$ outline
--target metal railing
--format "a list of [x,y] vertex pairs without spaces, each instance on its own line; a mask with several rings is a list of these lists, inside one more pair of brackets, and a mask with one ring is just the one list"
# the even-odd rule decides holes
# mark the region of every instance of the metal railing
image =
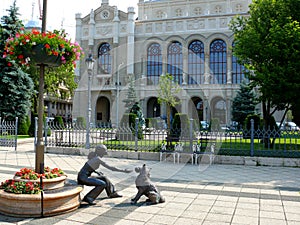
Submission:
[[2,120],[1,116],[0,118],[0,147],[3,147],[14,148],[15,152],[17,149],[17,143],[18,125],[18,117],[15,118],[15,121],[10,121]]
[[[300,131],[284,131],[277,129],[262,129],[254,130],[254,126],[253,121],[250,130],[225,130],[220,129],[212,130],[203,130],[193,127],[193,121],[191,121],[187,127],[172,129],[159,129],[151,128],[139,129],[136,122],[135,126],[129,127],[128,125],[120,124],[119,129],[108,127],[90,128],[90,143],[91,149],[100,143],[104,143],[109,149],[120,150],[157,152],[161,151],[162,143],[166,143],[168,151],[174,151],[175,144],[180,143],[183,145],[183,152],[192,153],[194,144],[200,144],[202,151],[206,151],[213,144],[215,147],[215,154],[226,155],[278,157],[283,157],[300,158]],[[84,148],[86,141],[86,126],[78,124],[67,124],[59,126],[52,123],[48,123],[45,132],[47,135],[45,142],[46,146],[51,147],[61,147]]]

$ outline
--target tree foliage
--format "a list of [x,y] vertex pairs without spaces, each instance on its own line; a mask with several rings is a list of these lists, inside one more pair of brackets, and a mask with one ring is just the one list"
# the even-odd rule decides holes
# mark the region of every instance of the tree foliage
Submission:
[[[137,102],[138,101],[136,96],[135,85],[134,75],[130,75],[129,80],[129,85],[127,93],[127,98],[122,101],[125,103],[125,107],[126,109],[125,113],[131,113],[129,112],[133,109],[132,108]],[[118,83],[117,85],[119,85]]]
[[165,74],[160,76],[158,88],[158,103],[161,104],[165,104],[167,109],[167,125],[169,129],[170,127],[170,119],[171,107],[174,107],[180,103],[180,102],[176,97],[176,93],[177,95],[180,91],[180,85],[179,87],[178,83],[174,82],[173,76],[169,74]]
[[237,17],[233,19],[230,26],[234,33],[234,40],[235,42],[234,53],[240,61],[239,62],[244,65],[248,71],[247,75],[253,87],[257,87],[260,93],[259,99],[262,103],[264,124],[265,128],[269,126],[272,116],[276,110],[285,110],[286,113],[292,106],[299,103],[300,73],[300,28],[299,24],[300,8],[300,1],[290,0],[254,0],[250,6],[249,17]]
[[23,26],[22,22],[18,18],[18,9],[16,6],[16,1],[14,1],[13,4],[8,11],[9,16],[4,16],[1,18],[0,31],[0,97],[0,116],[8,120],[14,120],[15,117],[19,117],[20,122],[26,117],[31,105],[31,100],[33,92],[33,84],[32,80],[27,73],[23,71],[18,67],[13,65],[9,67],[9,62],[4,58],[2,57],[4,49],[6,39],[10,37],[11,35],[15,35]]
[[[24,85],[31,85],[25,88],[29,94],[30,92],[30,97],[31,103],[22,104],[30,107],[32,105],[33,112],[37,112],[37,104],[39,85],[40,74],[39,67],[32,65],[27,71],[23,71],[19,69],[17,65],[12,65],[11,67],[7,67],[7,61],[1,57],[0,58],[0,68],[1,70],[0,75],[6,74],[9,72],[16,71],[20,74],[13,79],[9,79],[6,83],[0,81],[0,85],[6,89],[1,88],[0,93],[0,98],[2,103],[2,99],[8,102],[12,102],[16,99],[9,99],[7,94],[7,90],[16,87],[11,83],[12,87],[7,87],[7,82],[14,82],[14,79],[18,78],[20,80],[15,82],[24,83],[19,88],[24,91]],[[54,68],[50,68],[46,67],[44,75],[44,83],[45,81],[44,91],[49,95],[57,98],[66,99],[73,95],[74,90],[77,88],[77,84],[75,81],[75,73],[74,69],[72,65],[64,65]],[[2,57],[6,39],[10,37],[14,37],[18,33],[24,28],[22,21],[18,19],[19,14],[16,5],[16,0],[8,11],[8,16],[3,16],[2,18],[0,30],[0,55]],[[9,106],[6,106],[5,110],[0,108],[1,113],[3,110],[14,111],[9,109]],[[22,113],[18,113],[19,115],[23,114],[24,116],[28,111],[28,110],[24,113],[22,109]],[[29,96],[24,93],[23,98],[28,98]],[[16,94],[22,95],[22,91]],[[16,108],[12,104],[11,109]],[[33,81],[33,89],[31,88]],[[12,93],[13,96],[17,93]],[[30,77],[28,79],[28,73]]]
[[247,84],[244,82],[240,84],[240,88],[237,93],[236,97],[233,99],[232,106],[232,120],[238,122],[239,125],[243,123],[248,115],[253,114],[254,114],[256,105],[257,103],[256,99],[256,95],[252,87]]

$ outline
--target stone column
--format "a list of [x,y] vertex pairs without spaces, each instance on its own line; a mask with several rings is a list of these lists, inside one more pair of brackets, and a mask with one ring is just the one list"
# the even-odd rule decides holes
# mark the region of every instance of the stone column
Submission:
[[232,53],[228,53],[227,56],[227,84],[232,84]]
[[92,48],[94,45],[94,41],[95,27],[94,12],[92,8],[90,15],[89,26],[89,34],[88,43],[90,52],[92,52]]
[[128,7],[128,24],[127,49],[127,74],[133,74],[134,72],[134,45],[134,13],[135,15],[134,8],[132,7]]
[[211,75],[210,74],[210,70],[209,63],[210,65],[209,55],[210,57],[209,53],[205,53],[205,61],[204,76],[204,84],[210,84]]

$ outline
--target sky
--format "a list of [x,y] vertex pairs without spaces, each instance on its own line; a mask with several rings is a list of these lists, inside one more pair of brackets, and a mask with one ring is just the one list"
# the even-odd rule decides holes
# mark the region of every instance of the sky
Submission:
[[[74,40],[75,36],[75,13],[81,13],[82,18],[90,13],[91,9],[95,10],[101,6],[101,0],[48,0],[47,3],[47,21],[46,19],[47,30],[61,29],[62,27],[69,34],[70,38]],[[43,0],[17,0],[16,3],[19,8],[20,17],[23,21],[24,25],[29,20],[33,19],[38,21],[39,13],[39,6],[38,2],[40,1],[41,5],[43,4]],[[117,6],[119,10],[127,12],[127,7],[134,7],[137,17],[137,6],[138,0],[109,0],[109,4],[112,6]],[[12,4],[14,0],[0,0],[0,17],[7,14],[6,9],[9,9]]]

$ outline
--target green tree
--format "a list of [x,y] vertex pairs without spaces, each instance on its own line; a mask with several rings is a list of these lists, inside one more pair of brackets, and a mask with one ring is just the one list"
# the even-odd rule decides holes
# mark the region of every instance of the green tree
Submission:
[[[45,75],[44,79],[45,83],[44,90],[47,94],[57,98],[66,99],[73,95],[74,90],[77,88],[77,84],[75,81],[75,74],[74,69],[72,65],[64,65],[54,68],[45,68]],[[14,1],[10,9],[8,10],[9,14],[8,16],[3,16],[1,23],[0,32],[0,55],[2,57],[6,39],[12,37],[13,37],[23,29],[24,29],[24,25],[22,23],[18,18],[19,14],[16,5],[16,1]],[[17,71],[26,75],[18,76],[21,84],[22,82],[24,87],[28,83],[23,80],[28,78],[28,73],[31,81],[34,85],[32,90],[31,86],[26,88],[30,94],[31,104],[24,104],[28,107],[32,106],[32,111],[37,113],[37,104],[39,85],[40,73],[39,68],[34,65],[30,66],[27,71],[21,71],[16,64],[12,64],[9,68],[10,70]],[[5,68],[10,62],[0,57],[0,68],[1,70],[0,75],[6,72]],[[1,95],[1,93],[9,93],[1,88],[0,93],[0,99],[5,98],[9,98],[5,101],[12,102],[7,95]],[[52,32],[55,32],[65,36],[67,39],[67,35],[64,30],[58,31],[56,30]],[[28,97],[25,93],[22,97]],[[9,82],[13,82],[13,80],[9,80]],[[0,109],[0,113],[4,110]],[[5,82],[3,85],[7,85]],[[4,114],[1,116],[5,116]],[[27,77],[23,78],[25,76]]]
[[240,88],[237,92],[237,96],[233,99],[232,108],[232,120],[238,122],[239,125],[243,124],[243,123],[248,115],[256,113],[255,112],[255,108],[257,103],[256,99],[256,95],[252,87],[244,82],[240,84]]
[[4,48],[6,39],[10,37],[15,35],[23,26],[22,22],[18,18],[18,7],[16,7],[16,1],[14,1],[12,5],[8,11],[9,16],[4,16],[1,18],[0,31],[0,97],[0,116],[9,120],[14,120],[15,117],[19,117],[19,121],[22,121],[26,116],[30,109],[31,104],[31,100],[33,92],[33,84],[32,80],[27,73],[23,72],[21,69],[14,65],[14,62],[9,62],[3,57]]
[[126,109],[125,113],[130,113],[130,112],[135,104],[136,104],[137,100],[135,88],[135,84],[134,77],[133,75],[130,75],[129,80],[129,85],[127,93],[127,98],[122,101],[125,103],[125,107]]
[[283,118],[288,110],[294,105],[299,103],[300,96],[299,92],[300,84],[300,31],[299,20],[300,2],[293,0],[254,0],[250,6],[249,17],[237,17],[233,19],[230,26],[234,34],[235,47],[234,48],[234,53],[247,70],[247,75],[253,87],[257,87],[260,93],[259,99],[262,105],[264,125],[267,130],[271,122],[274,112],[278,110],[285,110]]
[[176,99],[176,94],[180,92],[180,85],[179,87],[178,83],[174,82],[173,76],[169,74],[165,74],[167,75],[161,75],[159,80],[158,91],[158,103],[160,104],[164,104],[166,105],[167,117],[167,126],[170,130],[170,121],[171,107],[174,107],[180,103],[180,101]]

